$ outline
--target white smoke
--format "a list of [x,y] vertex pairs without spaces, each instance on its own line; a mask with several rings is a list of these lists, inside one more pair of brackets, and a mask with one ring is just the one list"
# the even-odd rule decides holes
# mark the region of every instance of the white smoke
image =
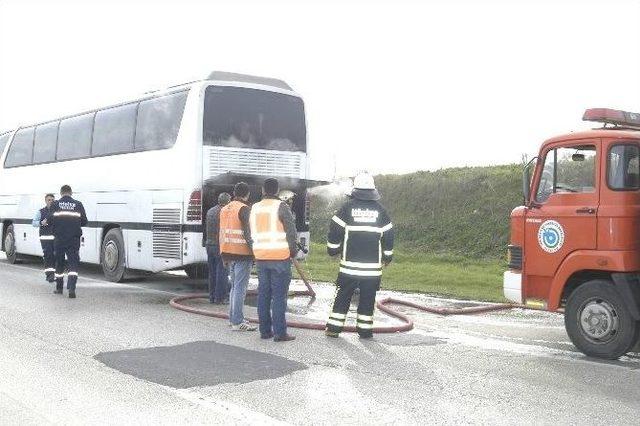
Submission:
[[335,202],[343,199],[350,194],[353,186],[351,179],[347,178],[339,179],[327,185],[311,188],[307,192],[312,196],[321,198],[328,203]]

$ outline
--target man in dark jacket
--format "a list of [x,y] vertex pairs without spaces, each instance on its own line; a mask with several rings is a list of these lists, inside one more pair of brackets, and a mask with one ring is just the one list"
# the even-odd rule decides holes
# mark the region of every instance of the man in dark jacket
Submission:
[[53,203],[52,207],[53,229],[55,240],[56,266],[55,276],[56,286],[54,293],[59,294],[63,294],[65,255],[68,265],[68,274],[67,287],[69,298],[76,298],[76,285],[78,277],[78,268],[80,260],[79,256],[80,242],[82,234],[82,227],[88,225],[87,217],[82,203],[72,198],[72,189],[68,184],[61,187],[61,198]]
[[218,195],[218,204],[210,208],[206,214],[205,227],[206,238],[205,243],[207,252],[209,269],[209,299],[210,303],[222,304],[228,301],[229,293],[229,288],[228,271],[224,266],[220,252],[219,234],[220,216],[220,210],[232,200],[230,194],[224,192]]
[[341,255],[339,272],[336,284],[338,288],[331,314],[327,322],[326,335],[336,338],[343,329],[354,290],[359,289],[360,295],[357,312],[357,330],[361,338],[371,338],[373,329],[373,316],[376,293],[380,286],[383,266],[387,266],[392,261],[394,238],[393,226],[390,218],[383,206],[378,201],[380,197],[375,187],[373,178],[365,172],[356,176],[351,197],[336,213],[332,218],[328,237],[327,248],[329,255],[334,256]]
[[55,199],[54,194],[46,194],[45,199],[45,206],[38,211],[32,222],[32,226],[39,228],[39,237],[42,249],[45,268],[45,277],[48,282],[54,282],[55,265],[54,242],[52,219],[52,212],[51,207]]

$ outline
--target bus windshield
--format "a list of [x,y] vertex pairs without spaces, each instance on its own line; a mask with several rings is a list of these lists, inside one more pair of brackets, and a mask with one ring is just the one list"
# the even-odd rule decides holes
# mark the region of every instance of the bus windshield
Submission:
[[306,134],[303,102],[300,98],[293,96],[261,90],[233,87],[210,86],[206,89],[204,105],[203,140],[204,145],[213,146],[306,152]]

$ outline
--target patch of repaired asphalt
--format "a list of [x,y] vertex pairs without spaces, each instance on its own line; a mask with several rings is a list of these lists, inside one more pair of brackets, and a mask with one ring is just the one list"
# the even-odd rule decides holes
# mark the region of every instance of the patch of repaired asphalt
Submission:
[[198,341],[180,345],[145,348],[99,353],[94,358],[111,368],[140,379],[175,388],[187,388],[201,386],[211,386],[224,383],[247,383],[257,380],[278,378],[308,367],[304,364],[279,356],[210,341]]

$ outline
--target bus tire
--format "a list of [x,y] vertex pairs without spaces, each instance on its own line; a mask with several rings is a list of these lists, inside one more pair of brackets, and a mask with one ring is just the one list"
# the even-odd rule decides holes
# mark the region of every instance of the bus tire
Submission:
[[204,279],[208,278],[208,264],[192,264],[184,267],[185,272],[190,279]]
[[115,282],[121,282],[125,275],[125,247],[122,232],[119,228],[115,228],[108,231],[102,243],[100,257],[104,276],[108,281]]
[[5,233],[4,238],[3,245],[7,260],[11,265],[17,263],[18,259],[16,245],[15,233],[13,225],[9,225]]
[[565,328],[573,344],[582,352],[588,356],[606,359],[616,359],[628,352],[638,340],[640,329],[638,322],[634,319],[628,310],[622,298],[611,281],[600,279],[586,282],[574,290],[569,297],[565,309]]

